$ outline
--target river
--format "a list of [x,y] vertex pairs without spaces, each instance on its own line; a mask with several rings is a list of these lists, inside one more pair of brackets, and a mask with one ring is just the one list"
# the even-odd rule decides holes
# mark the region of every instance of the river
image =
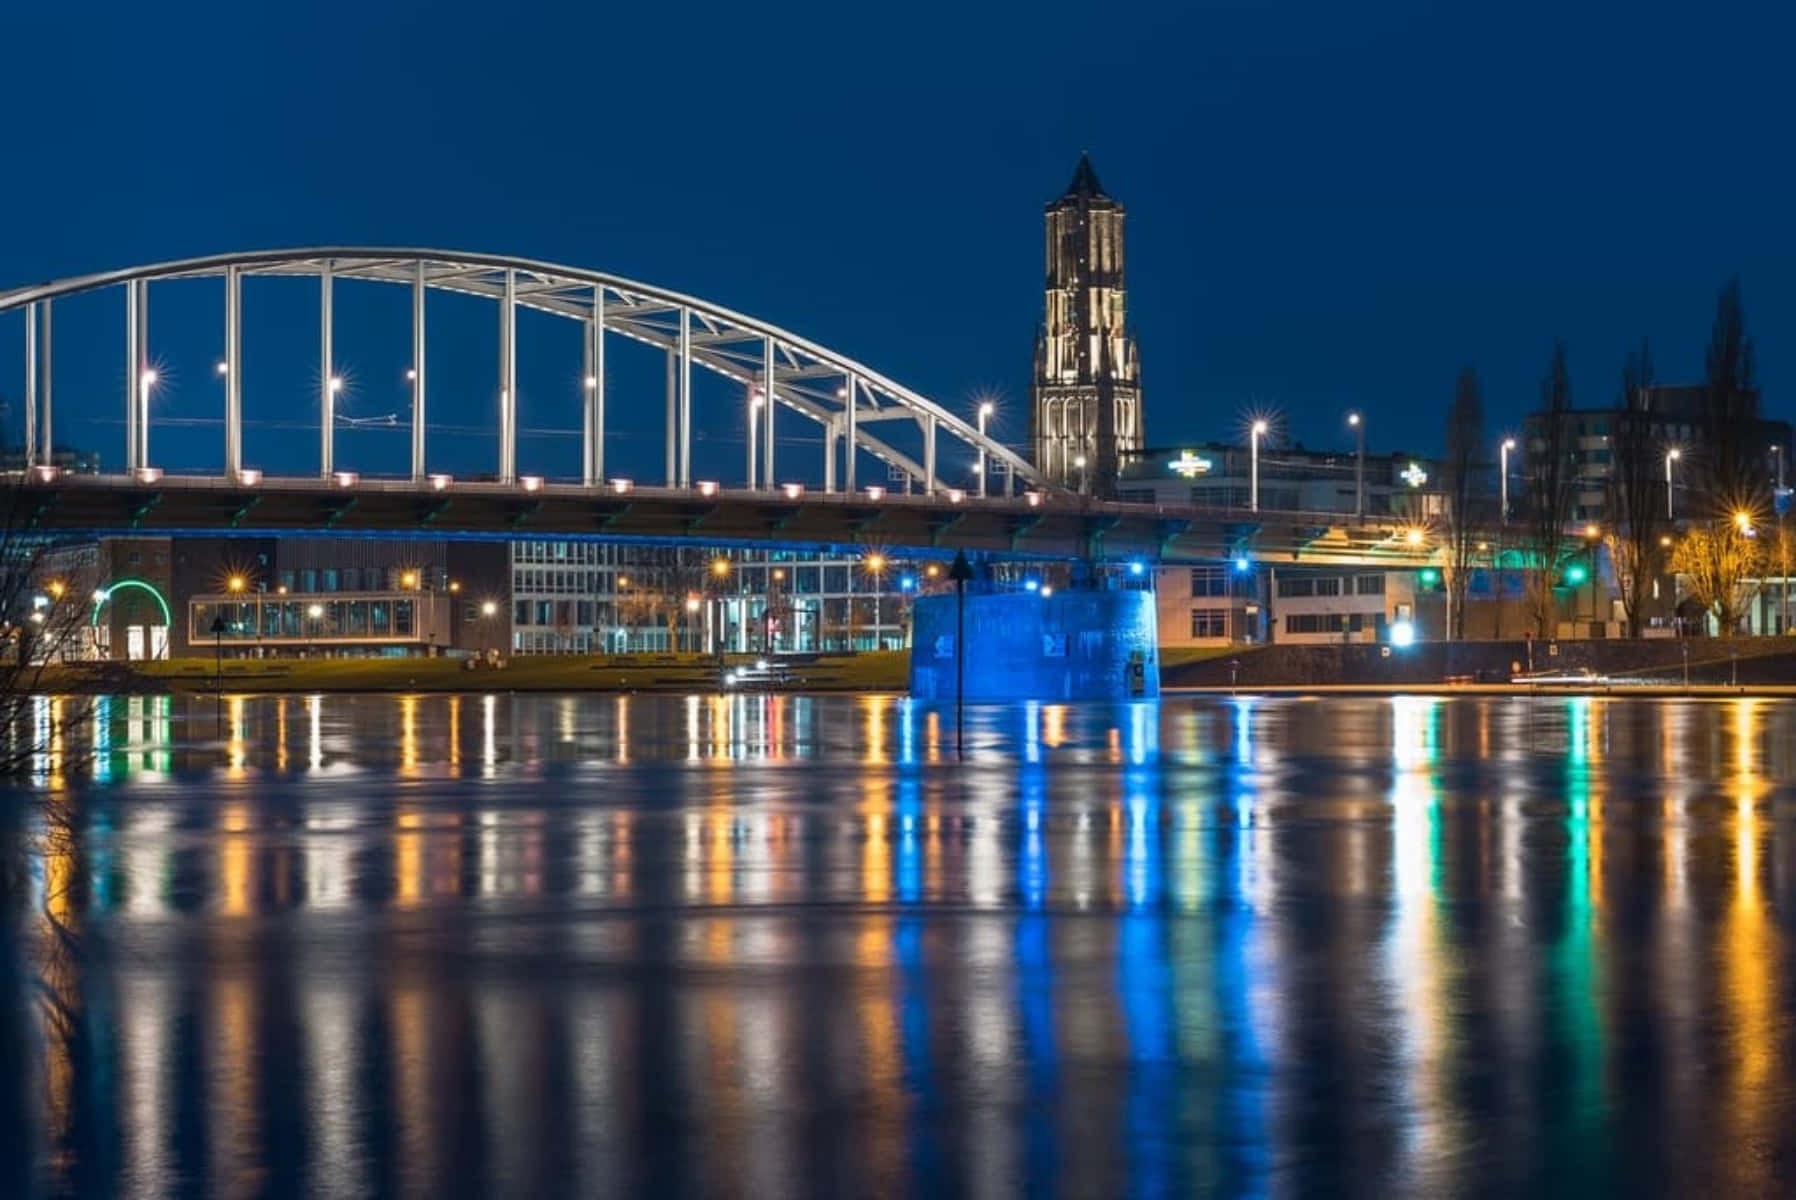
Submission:
[[28,822],[33,848],[0,1021],[14,1067],[0,1078],[0,1194],[510,1195],[1379,1195],[1599,1191],[1762,1194],[1786,1189],[1795,1150],[1792,923],[1796,916],[1795,703],[1753,700],[1467,697],[1193,698],[1113,706],[969,707],[964,763],[955,757],[953,715],[890,696],[347,696],[105,699],[85,726],[75,701],[44,701]]

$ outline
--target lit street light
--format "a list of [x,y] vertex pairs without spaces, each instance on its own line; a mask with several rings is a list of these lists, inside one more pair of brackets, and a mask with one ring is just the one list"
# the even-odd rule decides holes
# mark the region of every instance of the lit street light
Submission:
[[880,630],[881,618],[881,598],[882,576],[887,562],[882,554],[876,552],[867,556],[864,562],[865,569],[874,577],[874,611],[873,628],[874,650],[882,649]]
[[1259,453],[1260,441],[1268,431],[1268,423],[1264,420],[1255,420],[1251,427],[1251,465],[1250,488],[1250,511],[1259,512]]
[[1087,489],[1087,477],[1086,472],[1087,460],[1085,455],[1081,454],[1074,457],[1073,464],[1080,473],[1080,481],[1079,490],[1082,495]]
[[1500,485],[1501,523],[1506,525],[1509,518],[1509,502],[1508,498],[1509,480],[1509,456],[1516,446],[1515,438],[1505,438],[1500,447]]
[[1363,518],[1365,514],[1365,454],[1366,450],[1365,423],[1361,413],[1356,410],[1349,413],[1347,420],[1349,425],[1356,431],[1356,516]]
[[1666,451],[1665,460],[1667,511],[1667,521],[1675,520],[1674,492],[1673,487],[1673,469],[1674,463],[1681,458],[1681,450],[1675,446]]
[[984,442],[986,436],[988,420],[995,410],[995,405],[990,401],[984,401],[979,404],[977,412],[977,425],[981,443],[978,453],[978,497],[985,498],[987,494],[987,480],[988,462]]

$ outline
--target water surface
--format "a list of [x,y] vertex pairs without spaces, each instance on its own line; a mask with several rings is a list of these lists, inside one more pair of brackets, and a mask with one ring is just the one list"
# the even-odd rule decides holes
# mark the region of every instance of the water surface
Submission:
[[112,698],[86,729],[46,702],[31,893],[15,906],[31,971],[8,988],[0,1018],[17,1069],[0,1073],[0,1193],[521,1195],[1135,1195],[1605,1191],[1760,1194],[1784,1190],[1796,1142],[1791,1027],[1796,851],[1791,780],[1796,704],[1752,700],[1467,697],[1185,698],[1122,706],[969,708],[967,762],[955,762],[952,715],[891,697],[467,697]]

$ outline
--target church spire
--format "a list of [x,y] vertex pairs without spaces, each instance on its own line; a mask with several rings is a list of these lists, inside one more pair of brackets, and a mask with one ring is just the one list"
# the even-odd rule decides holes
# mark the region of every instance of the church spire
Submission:
[[1104,192],[1089,158],[1089,152],[1082,152],[1081,157],[1065,196],[1069,198],[1110,199]]

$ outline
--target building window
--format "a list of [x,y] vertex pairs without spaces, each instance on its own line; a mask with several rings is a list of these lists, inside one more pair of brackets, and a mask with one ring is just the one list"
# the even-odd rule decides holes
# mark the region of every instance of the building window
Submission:
[[1341,595],[1341,580],[1337,577],[1327,577],[1315,579],[1315,594],[1319,596],[1332,597]]
[[1222,638],[1228,636],[1228,624],[1226,609],[1192,609],[1191,614],[1191,637],[1196,638]]
[[1216,567],[1197,567],[1190,570],[1190,593],[1193,597],[1222,596],[1228,595],[1228,576],[1226,568]]
[[1385,576],[1381,574],[1369,574],[1357,576],[1356,590],[1358,595],[1367,596],[1377,595],[1382,596],[1385,592]]
[[1278,580],[1277,593],[1280,598],[1309,597],[1316,594],[1316,579],[1304,577],[1282,577]]

